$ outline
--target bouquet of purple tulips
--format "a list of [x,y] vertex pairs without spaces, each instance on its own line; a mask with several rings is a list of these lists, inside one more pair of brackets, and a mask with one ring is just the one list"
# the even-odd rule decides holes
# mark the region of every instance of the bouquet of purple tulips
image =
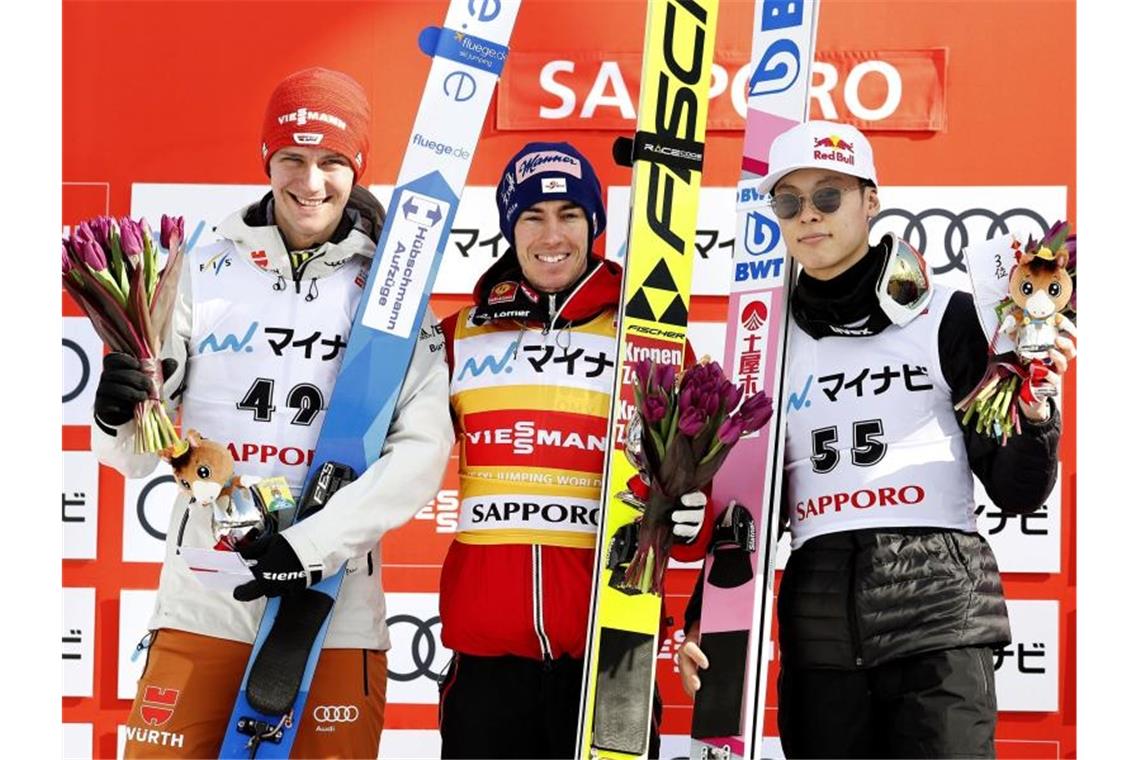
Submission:
[[135,408],[136,450],[140,452],[156,452],[178,443],[179,439],[162,403],[161,392],[163,380],[160,360],[161,340],[171,317],[181,268],[184,234],[183,218],[162,215],[160,243],[168,252],[165,268],[158,272],[158,250],[147,221],[101,216],[82,222],[63,240],[62,281],[64,288],[88,316],[101,339],[114,351],[125,353],[137,358],[152,382],[149,397]]
[[761,429],[773,415],[772,402],[763,390],[741,402],[745,391],[728,381],[718,363],[706,360],[679,374],[673,365],[657,365],[647,360],[637,362],[634,392],[638,416],[632,421],[626,451],[640,473],[629,482],[629,489],[621,494],[622,500],[644,511],[639,524],[636,553],[626,568],[624,587],[660,595],[673,533],[670,515],[681,495],[707,487],[740,437]]

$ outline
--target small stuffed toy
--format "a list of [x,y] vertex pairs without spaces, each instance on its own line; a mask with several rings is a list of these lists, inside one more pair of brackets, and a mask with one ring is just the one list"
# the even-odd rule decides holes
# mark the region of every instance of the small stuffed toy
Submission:
[[[1075,317],[1075,278],[1076,236],[1069,233],[1069,223],[1057,221],[1039,242],[1030,237],[1024,248],[1014,239],[1012,247],[1015,259],[1009,277],[1009,296],[994,307],[1000,324],[991,339],[989,368],[974,390],[955,406],[964,413],[963,423],[975,420],[975,429],[1006,442],[1011,433],[1020,432],[1019,397],[1027,405],[1035,405],[1043,396],[1056,394],[1051,385],[1037,387],[1049,371],[1049,352],[1062,331],[1076,337],[1076,327],[1067,314]],[[1002,333],[1013,340],[1014,350],[995,355],[994,345]]]
[[205,438],[195,430],[190,430],[181,442],[161,452],[161,457],[171,465],[175,479],[179,486],[190,495],[190,503],[212,508],[212,522],[214,534],[219,543],[216,548],[232,550],[253,530],[264,531],[266,523],[264,513],[250,493],[250,487],[259,482],[260,478],[248,476],[235,476],[233,459],[228,449],[222,444]]

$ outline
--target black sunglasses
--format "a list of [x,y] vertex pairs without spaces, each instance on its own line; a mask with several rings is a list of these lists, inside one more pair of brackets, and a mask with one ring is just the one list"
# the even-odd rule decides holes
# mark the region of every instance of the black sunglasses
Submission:
[[[827,186],[821,187],[811,193],[810,198],[813,207],[822,213],[829,214],[838,210],[842,203],[843,193],[859,188],[859,185],[842,188]],[[805,196],[785,192],[774,195],[770,201],[770,206],[777,217],[785,220],[794,218],[801,213]]]

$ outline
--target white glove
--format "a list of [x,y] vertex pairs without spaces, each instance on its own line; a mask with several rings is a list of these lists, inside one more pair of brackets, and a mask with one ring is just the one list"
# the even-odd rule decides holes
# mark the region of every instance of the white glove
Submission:
[[673,523],[673,535],[683,543],[691,543],[697,536],[703,524],[707,497],[700,491],[692,491],[681,496],[679,505],[672,511],[671,516]]

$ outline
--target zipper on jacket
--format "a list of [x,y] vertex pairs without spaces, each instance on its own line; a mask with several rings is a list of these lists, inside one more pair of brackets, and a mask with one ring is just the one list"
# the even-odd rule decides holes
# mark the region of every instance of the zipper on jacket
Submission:
[[180,553],[180,549],[183,543],[184,535],[190,515],[190,505],[188,504],[184,512],[180,525],[176,541],[176,553]]
[[368,666],[367,662],[368,650],[361,649],[363,669],[363,694],[366,699],[369,695],[368,680]]
[[148,632],[140,639],[130,657],[130,662],[135,662],[142,652],[149,649],[153,642],[155,631],[149,629]]
[[549,641],[544,629],[543,620],[541,549],[541,545],[533,545],[532,549],[533,613],[535,630],[541,648],[544,670],[552,669],[553,661]]
[[858,621],[858,616],[855,608],[856,588],[856,563],[858,555],[857,539],[852,535],[852,540],[855,545],[850,562],[849,577],[849,587],[848,614],[851,627],[851,635],[854,657],[854,666],[860,669],[863,665],[861,638]]
[[[324,256],[324,251],[314,253],[299,264],[294,263],[296,260],[294,252],[288,252],[296,294],[301,294],[301,283],[304,272],[313,261]],[[311,298],[306,300],[313,300]]]
[[372,555],[370,550],[366,554],[367,560],[367,575],[370,576],[373,574],[374,569]]
[[549,306],[548,311],[550,318],[550,322],[543,325],[542,335],[544,336],[548,335],[552,328],[557,317],[558,311],[556,300],[556,294],[550,293],[548,296],[548,300]]

